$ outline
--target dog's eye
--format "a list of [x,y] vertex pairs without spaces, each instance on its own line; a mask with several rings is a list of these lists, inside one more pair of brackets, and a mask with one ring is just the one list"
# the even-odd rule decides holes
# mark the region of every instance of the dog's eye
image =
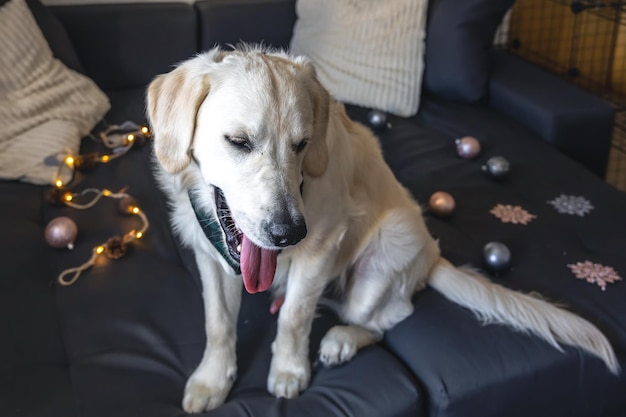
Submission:
[[238,149],[246,152],[250,152],[252,150],[252,146],[248,138],[244,137],[236,136],[224,135],[224,139],[230,143],[233,146]]
[[297,143],[292,145],[292,148],[294,152],[299,153],[304,149],[309,141],[309,140],[310,139],[306,138]]

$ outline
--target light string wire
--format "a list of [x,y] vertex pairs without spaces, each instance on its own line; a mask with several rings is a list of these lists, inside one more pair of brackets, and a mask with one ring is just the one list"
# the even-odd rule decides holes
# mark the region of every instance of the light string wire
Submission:
[[[114,256],[110,254],[113,244],[125,245],[141,238],[145,233],[150,225],[147,216],[140,209],[137,205],[129,204],[126,208],[129,214],[138,216],[142,222],[142,226],[138,230],[133,229],[122,236],[120,241],[116,240],[121,238],[116,236],[93,248],[91,257],[84,263],[79,266],[67,269],[60,273],[58,277],[58,283],[63,286],[68,286],[74,284],[83,272],[94,265],[100,255],[104,254],[111,258],[116,259],[122,255]],[[123,190],[116,193],[106,189],[101,190],[94,188],[89,188],[77,193],[66,192],[63,197],[64,203],[70,207],[83,210],[93,207],[102,197],[120,200],[127,198],[130,202],[133,198]],[[80,204],[74,201],[75,198],[79,198],[91,193],[95,194],[88,202]]]
[[[88,155],[74,155],[70,153],[61,154],[63,162],[59,164],[55,177],[54,185],[59,188],[65,185],[62,179],[63,172],[68,169],[70,170],[70,179],[68,182],[72,181],[75,171],[84,163],[107,163],[124,155],[137,143],[137,139],[147,139],[151,138],[152,134],[148,126],[144,125],[141,126],[131,122],[126,122],[121,125],[108,125],[105,130],[99,133],[99,138],[92,134],[88,135],[93,139],[104,144],[107,148],[112,149],[112,153],[102,155],[95,153]],[[119,134],[113,132],[119,131]]]
[[[134,145],[152,137],[152,133],[147,125],[139,125],[129,121],[117,125],[108,125],[98,136],[90,134],[91,138],[103,144],[113,152],[107,154],[94,153],[85,155],[77,155],[66,153],[61,155],[63,162],[59,165],[53,185],[59,190],[63,190],[65,184],[61,178],[64,171],[70,169],[69,182],[73,181],[76,170],[89,169],[97,163],[107,163],[126,154]],[[58,277],[58,284],[65,286],[72,285],[80,277],[81,273],[95,265],[99,256],[103,254],[112,259],[117,259],[125,253],[126,245],[142,237],[149,227],[148,217],[135,205],[129,203],[125,209],[131,214],[140,217],[143,226],[137,230],[133,229],[121,237],[115,236],[103,243],[93,248],[91,257],[82,265],[64,270]],[[82,210],[91,208],[103,197],[121,200],[126,198],[131,202],[135,200],[123,189],[116,193],[106,189],[88,188],[78,193],[64,192],[61,201],[67,206]],[[75,202],[88,194],[94,194],[92,198],[85,203]],[[117,250],[114,254],[113,249]]]

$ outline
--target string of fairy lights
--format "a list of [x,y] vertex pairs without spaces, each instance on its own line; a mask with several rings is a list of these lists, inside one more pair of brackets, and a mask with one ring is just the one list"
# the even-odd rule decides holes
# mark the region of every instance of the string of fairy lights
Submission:
[[[95,139],[102,142],[112,152],[102,154],[97,152],[82,154],[69,154],[61,155],[61,162],[56,176],[53,180],[54,187],[49,191],[48,200],[53,204],[65,205],[74,209],[85,210],[95,206],[102,198],[118,200],[118,208],[122,214],[136,216],[140,222],[139,227],[134,228],[120,236],[116,235],[93,247],[90,258],[81,265],[66,269],[59,274],[57,281],[60,285],[69,286],[76,282],[83,272],[96,264],[99,257],[104,256],[110,259],[118,259],[125,255],[129,244],[143,237],[149,226],[148,218],[138,205],[136,199],[126,192],[125,188],[117,192],[106,189],[88,188],[78,192],[72,192],[66,188],[73,179],[75,171],[81,171],[85,172],[94,168],[99,164],[105,164],[124,155],[134,146],[140,145],[153,136],[147,125],[138,125],[132,122],[126,122],[120,125],[110,125],[97,136],[90,135]],[[74,220],[66,216],[60,216],[51,220],[45,228],[45,239],[50,246],[60,249],[64,248],[73,249],[78,232],[78,228]],[[66,176],[70,181],[63,181]]]

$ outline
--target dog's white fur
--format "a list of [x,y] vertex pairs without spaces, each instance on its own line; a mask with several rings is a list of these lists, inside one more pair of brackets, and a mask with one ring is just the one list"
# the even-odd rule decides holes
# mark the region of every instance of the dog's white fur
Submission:
[[[309,381],[308,336],[316,307],[324,289],[334,280],[342,292],[338,310],[346,325],[333,327],[322,340],[319,355],[325,365],[335,365],[350,360],[359,348],[380,340],[382,333],[412,313],[411,295],[428,285],[453,301],[472,310],[482,321],[502,323],[521,331],[533,333],[560,350],[559,343],[577,346],[602,359],[614,374],[620,367],[609,342],[597,328],[578,316],[531,296],[505,289],[471,271],[454,267],[441,257],[437,242],[428,234],[420,208],[396,179],[384,161],[376,138],[367,128],[350,120],[341,104],[333,100],[318,82],[312,65],[303,58],[255,47],[245,47],[227,52],[216,48],[187,61],[168,74],[157,77],[148,88],[148,115],[155,133],[155,153],[158,160],[157,178],[170,200],[173,226],[185,244],[193,249],[202,280],[206,322],[207,346],[200,364],[187,382],[182,407],[190,413],[218,407],[225,399],[236,376],[235,330],[243,283],[204,236],[188,200],[188,189],[196,195],[203,209],[215,215],[214,185],[222,189],[235,221],[246,236],[260,247],[275,249],[263,226],[284,208],[304,215],[308,232],[304,239],[280,253],[273,288],[277,296],[286,298],[280,311],[267,387],[277,397],[294,397],[307,387]],[[223,135],[242,136],[254,144],[248,153],[234,147]],[[293,147],[304,137],[310,141],[301,153]]]

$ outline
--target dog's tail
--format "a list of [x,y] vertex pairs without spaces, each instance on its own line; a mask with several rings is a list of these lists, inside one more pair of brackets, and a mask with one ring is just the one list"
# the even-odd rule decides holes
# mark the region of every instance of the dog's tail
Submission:
[[533,334],[543,339],[556,348],[562,350],[559,343],[577,346],[602,359],[613,374],[619,374],[620,366],[609,341],[593,324],[578,316],[538,298],[511,290],[491,282],[487,279],[469,270],[457,268],[441,257],[430,275],[429,285],[450,300],[471,310],[485,323],[502,323],[520,331]]

